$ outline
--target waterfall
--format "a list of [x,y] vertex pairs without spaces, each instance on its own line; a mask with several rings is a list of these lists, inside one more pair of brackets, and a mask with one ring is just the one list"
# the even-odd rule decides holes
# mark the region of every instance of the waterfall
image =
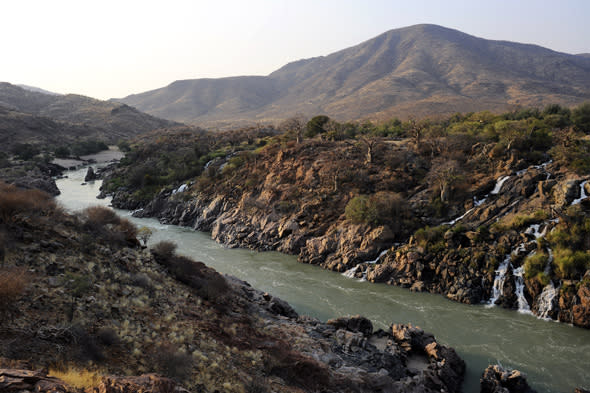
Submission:
[[503,176],[498,179],[494,188],[491,192],[490,194],[495,195],[497,195],[500,191],[505,181],[509,179],[511,177],[509,176]]
[[587,184],[588,180],[584,180],[580,185],[580,197],[574,200],[571,205],[575,205],[578,204],[587,197],[587,195],[585,189],[585,185]]
[[[369,261],[365,261],[358,264],[344,272],[342,275],[349,278],[355,278],[355,275],[361,264],[374,264],[378,263],[381,258],[390,250],[389,249],[382,250],[376,259]],[[361,281],[365,281],[366,279],[366,270],[363,274]]]
[[344,276],[350,278],[355,278],[355,275],[357,271],[360,266],[360,264],[358,264],[353,267],[354,268],[349,269],[343,273],[341,274]]
[[524,269],[522,266],[513,270],[513,275],[515,279],[516,290],[515,293],[517,297],[518,305],[518,311],[522,313],[530,313],[530,307],[524,295]]
[[474,196],[474,204],[477,208],[478,207],[484,203],[486,202],[488,195],[485,196],[485,197],[479,200],[477,200]]
[[442,225],[454,225],[454,224],[462,219],[468,214],[472,211],[474,210],[474,208],[470,208],[472,209],[467,210],[464,214],[448,222],[443,223]]
[[545,237],[547,231],[547,227],[546,225],[541,233],[539,230],[542,224],[532,224],[525,230],[525,234],[532,234],[535,238],[536,239],[540,238]]
[[549,313],[553,310],[554,306],[554,301],[558,293],[560,288],[555,288],[553,282],[551,282],[546,286],[545,286],[542,292],[539,296],[537,301],[538,303],[538,309],[537,314],[539,318],[546,319],[550,318]]
[[500,296],[506,279],[506,274],[511,261],[511,257],[509,253],[504,260],[495,272],[495,276],[493,286],[493,293],[488,303],[493,306],[497,300]]

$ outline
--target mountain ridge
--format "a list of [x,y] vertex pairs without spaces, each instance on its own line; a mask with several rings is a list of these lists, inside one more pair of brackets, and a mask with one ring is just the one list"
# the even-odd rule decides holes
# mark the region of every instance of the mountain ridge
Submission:
[[4,149],[12,144],[26,142],[57,143],[65,141],[72,141],[79,138],[89,138],[100,139],[110,143],[115,143],[121,139],[126,139],[154,129],[178,125],[178,123],[158,118],[121,103],[97,100],[93,98],[75,94],[59,95],[54,95],[24,88],[5,82],[0,82],[0,141],[6,142]]
[[266,76],[243,76],[213,79],[192,79],[174,82],[165,87],[129,96],[118,100],[154,115],[179,121],[209,125],[228,123],[277,121],[301,112],[309,116],[324,113],[339,120],[378,119],[395,116],[404,117],[433,115],[484,110],[505,110],[519,106],[542,106],[551,103],[574,105],[590,98],[590,60],[583,56],[562,53],[536,45],[484,39],[441,26],[425,24],[390,30],[357,45],[323,56],[293,61]]

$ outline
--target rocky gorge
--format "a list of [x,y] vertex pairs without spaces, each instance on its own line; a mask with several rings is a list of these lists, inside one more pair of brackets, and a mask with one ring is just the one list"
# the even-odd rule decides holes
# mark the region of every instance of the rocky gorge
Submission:
[[[364,162],[363,146],[313,140],[284,148],[269,148],[252,162],[247,161],[225,181],[203,185],[202,180],[163,188],[148,202],[138,202],[131,192],[120,189],[112,193],[114,206],[134,210],[137,217],[158,217],[162,223],[186,226],[211,233],[212,238],[228,246],[277,251],[298,255],[300,262],[314,264],[361,279],[406,287],[412,290],[439,293],[453,300],[469,304],[490,303],[589,328],[590,324],[590,274],[582,264],[572,271],[563,272],[550,260],[546,260],[541,268],[525,270],[525,262],[537,253],[544,255],[553,251],[546,235],[573,225],[573,217],[586,217],[588,209],[586,192],[590,193],[586,178],[574,173],[559,161],[532,162],[516,152],[506,153],[503,159],[495,159],[475,150],[468,152],[466,166],[488,162],[488,170],[461,174],[463,181],[453,184],[454,200],[448,200],[443,215],[433,212],[431,194],[442,181],[434,171],[439,169],[412,148],[411,141],[401,142],[380,142],[373,163]],[[346,214],[347,204],[358,194],[378,195],[380,212],[389,218],[357,223]],[[235,160],[235,155],[207,162],[209,173],[224,172]],[[580,242],[585,244],[590,237],[583,229]],[[240,176],[240,169],[250,174],[245,182]]]
[[[386,330],[375,330],[370,320],[359,316],[338,318],[324,322],[297,314],[287,303],[232,276],[223,276],[203,264],[175,254],[173,246],[158,243],[150,250],[140,247],[132,226],[107,208],[93,207],[75,215],[65,213],[47,196],[29,205],[33,192],[2,185],[0,191],[3,259],[1,269],[0,390],[10,392],[30,391],[47,392],[96,392],[185,391],[236,391],[417,392],[460,392],[466,365],[453,349],[437,343],[433,335],[411,325],[393,324]],[[92,386],[75,386],[55,376],[76,374],[90,369],[97,378]],[[4,214],[11,205],[10,215]]]

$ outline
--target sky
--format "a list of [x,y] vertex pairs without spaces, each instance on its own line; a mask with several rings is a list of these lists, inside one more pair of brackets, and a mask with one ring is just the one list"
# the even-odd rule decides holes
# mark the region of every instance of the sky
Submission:
[[3,55],[0,59],[0,81],[33,86],[60,93],[75,93],[102,99],[117,98],[166,86],[176,80],[247,75],[266,75],[291,61],[328,54],[358,44],[389,30],[422,23],[432,23],[459,30],[482,38],[530,43],[567,53],[590,53],[590,0],[404,0],[218,0],[214,1],[196,0],[20,0],[2,2],[0,28]]

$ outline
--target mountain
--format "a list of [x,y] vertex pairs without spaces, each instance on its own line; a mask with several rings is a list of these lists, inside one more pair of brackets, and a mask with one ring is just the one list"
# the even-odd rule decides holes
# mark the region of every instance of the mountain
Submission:
[[63,94],[53,92],[40,88],[23,84],[18,84],[17,86],[29,91],[41,93],[51,95],[61,95]]
[[214,79],[201,79],[177,81],[163,88],[129,96],[118,100],[153,115],[169,119],[206,125],[242,122],[276,121],[301,112],[307,115],[323,113],[340,120],[397,116],[404,117],[484,110],[504,110],[519,106],[541,106],[550,103],[574,105],[590,98],[590,59],[583,56],[561,53],[535,45],[482,39],[454,30],[434,25],[416,25],[389,31],[363,43],[329,55],[292,62],[267,76],[248,76]]
[[171,126],[174,122],[157,118],[120,103],[99,100],[83,96],[70,94],[66,95],[53,95],[27,89],[9,83],[1,82],[0,87],[0,140],[6,140],[12,142],[20,142],[38,139],[43,141],[59,139],[63,137],[74,139],[80,137],[99,138],[108,142],[115,142],[121,139],[125,139],[154,129]]

